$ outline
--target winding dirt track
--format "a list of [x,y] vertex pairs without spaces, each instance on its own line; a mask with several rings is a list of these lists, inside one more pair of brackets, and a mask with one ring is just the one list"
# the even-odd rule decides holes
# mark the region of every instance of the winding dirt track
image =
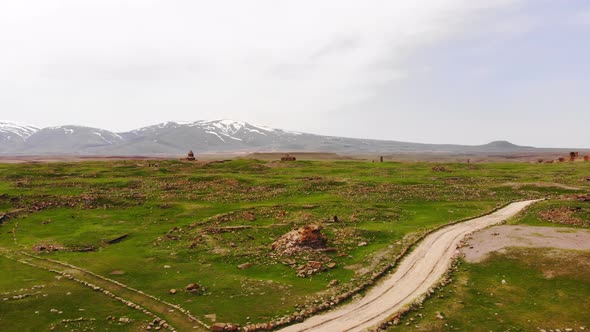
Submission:
[[169,330],[176,331],[204,331],[208,330],[203,323],[191,315],[181,312],[178,308],[171,304],[157,299],[141,291],[134,289],[78,267],[53,260],[46,259],[21,252],[0,247],[0,255],[20,263],[36,268],[59,274],[65,273],[74,278],[79,282],[87,282],[94,286],[98,286],[120,298],[125,301],[128,301],[140,306],[144,309],[160,318],[166,319],[170,326]]
[[511,204],[489,215],[470,220],[446,227],[427,236],[401,263],[395,272],[369,291],[365,297],[335,310],[311,318],[302,323],[290,326],[280,330],[285,332],[296,331],[361,331],[379,324],[426,292],[444,275],[457,251],[457,246],[466,235],[499,223],[513,216],[536,201],[524,201]]

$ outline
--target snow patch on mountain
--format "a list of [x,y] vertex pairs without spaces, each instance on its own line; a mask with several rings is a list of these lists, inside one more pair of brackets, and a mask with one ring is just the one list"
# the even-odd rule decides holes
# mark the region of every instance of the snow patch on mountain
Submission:
[[14,139],[18,137],[23,140],[25,140],[36,132],[40,130],[39,128],[26,124],[10,121],[0,121],[0,134],[8,140]]

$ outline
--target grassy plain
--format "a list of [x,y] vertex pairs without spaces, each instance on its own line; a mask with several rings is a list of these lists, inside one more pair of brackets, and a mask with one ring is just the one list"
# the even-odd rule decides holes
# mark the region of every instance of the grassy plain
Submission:
[[[407,242],[433,227],[483,213],[511,200],[550,197],[553,201],[544,204],[589,204],[562,200],[562,196],[589,192],[590,184],[585,178],[590,175],[590,163],[530,164],[521,163],[449,164],[346,161],[300,161],[287,163],[243,159],[226,162],[192,163],[176,161],[90,161],[71,163],[0,164],[0,210],[11,217],[0,226],[0,249],[31,252],[40,246],[60,249],[37,254],[84,268],[183,307],[209,324],[213,313],[217,321],[238,323],[259,322],[294,311],[296,306],[346,289],[370,276],[372,270],[387,263]],[[130,316],[129,309],[73,283],[60,282],[53,294],[32,296],[21,300],[0,302],[0,322],[11,320],[10,331],[33,330],[28,319],[39,307],[62,303],[64,315],[72,315],[92,294],[102,309],[88,314],[104,325],[108,316]],[[296,227],[320,223],[334,252],[296,256],[290,259],[274,255],[270,245],[279,237]],[[2,270],[13,269],[14,273],[0,273],[0,292],[13,292],[30,286],[26,280],[15,275],[39,273],[40,282],[54,281],[48,272],[32,271],[15,262],[2,260]],[[335,267],[305,278],[296,276],[296,269],[310,260],[323,260],[337,263]],[[205,292],[199,295],[183,291],[190,282],[205,286]],[[46,315],[38,324],[47,327],[63,318]],[[339,287],[327,288],[331,280],[339,280]],[[73,296],[59,296],[69,287]],[[238,269],[243,263],[251,263],[251,268]],[[134,322],[142,321],[140,317],[133,316]],[[170,289],[181,290],[171,295]]]

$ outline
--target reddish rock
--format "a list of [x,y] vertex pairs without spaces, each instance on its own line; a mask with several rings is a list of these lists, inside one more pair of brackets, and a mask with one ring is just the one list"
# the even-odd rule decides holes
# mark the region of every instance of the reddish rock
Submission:
[[239,265],[238,268],[241,269],[246,269],[251,267],[253,265],[250,263],[246,263]]
[[198,294],[204,291],[204,288],[201,286],[195,283],[191,283],[185,287],[185,290],[188,292]]

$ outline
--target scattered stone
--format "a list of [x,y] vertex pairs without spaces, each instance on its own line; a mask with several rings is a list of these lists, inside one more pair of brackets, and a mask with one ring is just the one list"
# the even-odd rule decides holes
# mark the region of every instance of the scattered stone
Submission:
[[441,312],[436,312],[436,318],[440,320],[443,320],[444,318],[444,317]]
[[127,272],[125,272],[121,270],[114,270],[109,274],[114,275],[123,275]]
[[298,267],[297,270],[297,276],[300,277],[305,277],[310,276],[326,269],[322,263],[323,262],[315,261],[309,261],[309,262],[305,264]]
[[338,285],[339,283],[339,281],[335,279],[334,279],[330,281],[328,285],[328,287],[333,287]]
[[244,264],[240,264],[238,267],[238,268],[244,270],[242,269],[247,269],[253,266],[252,265],[251,263],[242,263]]
[[503,280],[501,281],[502,285],[506,285],[507,283],[507,281],[505,280]]
[[120,317],[119,320],[120,323],[124,323],[126,324],[131,322],[132,320],[130,318],[124,317]]
[[367,242],[363,241],[359,243],[358,242],[358,247],[360,247],[367,246],[368,244]]
[[169,294],[173,295],[177,293],[177,290],[175,289],[170,289],[169,292]]
[[163,268],[165,269],[169,269],[172,267],[169,265],[164,265]]

